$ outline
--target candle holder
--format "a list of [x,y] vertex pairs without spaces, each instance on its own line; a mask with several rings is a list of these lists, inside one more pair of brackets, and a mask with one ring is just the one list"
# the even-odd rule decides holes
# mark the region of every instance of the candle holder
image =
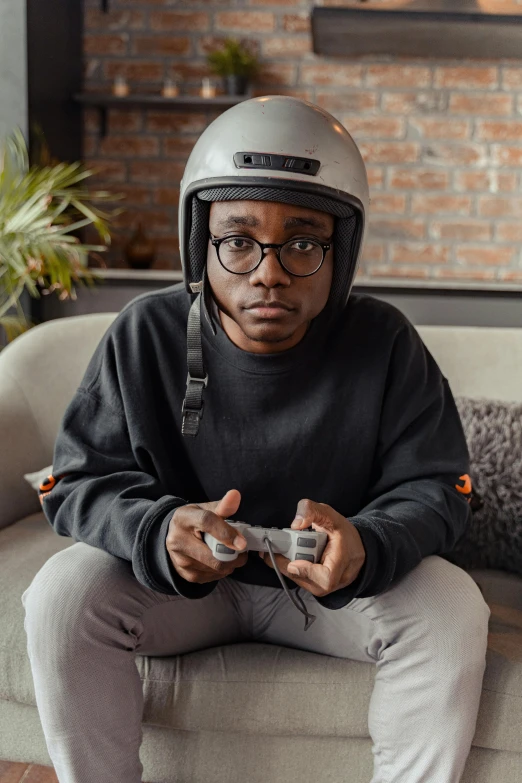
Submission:
[[178,82],[170,78],[166,78],[163,85],[162,92],[162,96],[168,98],[178,97],[180,92]]
[[113,85],[113,93],[115,96],[122,97],[129,95],[129,86],[125,77],[123,76],[116,76]]
[[216,95],[216,86],[212,79],[208,77],[204,77],[202,80],[202,84],[200,90],[200,97],[205,98],[214,98]]

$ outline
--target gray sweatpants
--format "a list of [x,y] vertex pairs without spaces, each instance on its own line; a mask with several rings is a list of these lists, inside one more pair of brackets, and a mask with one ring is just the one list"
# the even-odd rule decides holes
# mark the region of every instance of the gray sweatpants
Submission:
[[49,558],[22,596],[25,613],[24,624],[39,713],[49,753],[60,783],[141,783],[143,768],[138,754],[142,739],[142,686],[134,655],[172,656],[219,645],[247,641],[270,643],[348,659],[376,662],[376,677],[367,720],[373,743],[374,771],[371,783],[459,783],[471,745],[476,723],[483,676],[490,611],[471,576],[438,556],[427,557],[394,587],[378,597],[355,599],[339,611],[323,608],[307,590],[298,589],[309,611],[318,618],[305,633],[304,618],[282,589],[247,585],[228,578],[221,579],[210,596],[195,600],[153,592],[135,579],[130,563],[84,543],[77,543]]

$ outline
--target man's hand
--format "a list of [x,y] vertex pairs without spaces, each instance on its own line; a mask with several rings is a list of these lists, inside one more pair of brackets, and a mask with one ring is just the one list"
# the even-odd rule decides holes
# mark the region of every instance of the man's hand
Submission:
[[[328,505],[307,499],[303,499],[298,502],[296,516],[302,516],[301,520],[295,518],[291,525],[291,529],[304,529],[311,526],[314,530],[327,532],[328,538],[320,563],[314,564],[306,560],[291,561],[283,555],[274,553],[274,558],[281,573],[294,580],[299,586],[320,597],[347,586],[355,580],[364,564],[366,555],[363,543],[359,533],[352,523]],[[269,551],[258,553],[267,565],[273,568]],[[298,568],[299,574],[292,573],[292,568]]]
[[[207,502],[187,504],[176,509],[171,518],[166,539],[166,547],[174,568],[187,581],[203,584],[226,577],[236,569],[245,565],[248,558],[248,552],[239,553],[236,559],[224,562],[216,559],[202,537],[206,531],[226,546],[240,550],[247,545],[245,537],[224,520],[237,512],[242,497],[237,489],[228,490],[221,500]],[[238,544],[234,543],[237,535],[240,539]]]

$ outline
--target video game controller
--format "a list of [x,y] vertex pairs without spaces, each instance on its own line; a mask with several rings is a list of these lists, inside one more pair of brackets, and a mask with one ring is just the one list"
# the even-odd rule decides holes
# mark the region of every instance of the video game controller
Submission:
[[248,545],[242,550],[234,550],[219,541],[209,533],[204,533],[204,540],[211,550],[215,558],[221,561],[230,561],[236,559],[238,555],[246,551],[269,551],[264,538],[268,537],[272,545],[273,552],[284,555],[290,560],[307,560],[313,563],[320,562],[327,540],[327,533],[308,530],[296,530],[289,528],[280,529],[276,527],[266,528],[259,525],[252,526],[244,522],[227,519],[225,521],[245,537]]

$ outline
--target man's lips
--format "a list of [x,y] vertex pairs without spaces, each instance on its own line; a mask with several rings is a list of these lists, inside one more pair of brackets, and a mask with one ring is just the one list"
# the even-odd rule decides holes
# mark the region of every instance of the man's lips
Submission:
[[258,304],[249,305],[251,306],[246,308],[254,317],[263,319],[264,320],[276,320],[284,317],[294,309],[280,302],[261,302]]
[[263,301],[255,302],[250,305],[245,309],[255,309],[282,309],[288,311],[292,310],[293,308],[286,304],[275,300],[271,302],[269,301]]

